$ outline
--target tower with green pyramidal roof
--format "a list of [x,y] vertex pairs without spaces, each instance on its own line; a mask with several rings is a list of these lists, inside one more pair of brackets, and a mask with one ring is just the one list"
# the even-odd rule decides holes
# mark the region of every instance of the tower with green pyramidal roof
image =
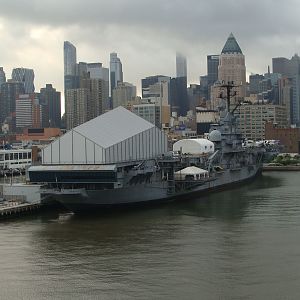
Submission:
[[246,75],[245,58],[239,45],[233,34],[231,33],[228,38],[221,52],[219,65],[218,72],[218,79],[226,83],[229,81],[233,81],[238,87],[236,88],[237,96],[241,98],[245,97],[246,89]]

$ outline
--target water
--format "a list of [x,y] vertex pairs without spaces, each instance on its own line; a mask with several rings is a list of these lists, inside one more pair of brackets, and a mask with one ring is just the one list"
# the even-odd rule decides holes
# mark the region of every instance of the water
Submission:
[[0,299],[255,299],[299,299],[300,291],[300,173],[294,172],[275,173],[271,172],[244,187],[213,194],[201,199],[163,205],[152,208],[108,213],[103,215],[78,217],[67,213],[50,213],[0,223]]

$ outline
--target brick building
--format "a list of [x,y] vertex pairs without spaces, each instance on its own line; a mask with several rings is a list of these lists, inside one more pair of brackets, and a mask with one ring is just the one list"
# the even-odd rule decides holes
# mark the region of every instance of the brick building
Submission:
[[22,134],[17,134],[15,139],[17,140],[15,141],[42,141],[49,142],[53,139],[58,137],[62,135],[61,129],[57,128],[25,128]]
[[265,125],[265,139],[270,140],[279,140],[282,146],[283,145],[284,147],[283,152],[290,153],[300,153],[300,128],[279,128],[272,123],[268,121]]

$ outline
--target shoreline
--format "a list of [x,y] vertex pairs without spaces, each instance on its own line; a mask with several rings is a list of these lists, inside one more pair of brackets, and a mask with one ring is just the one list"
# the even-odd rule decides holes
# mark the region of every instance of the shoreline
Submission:
[[272,166],[264,165],[263,168],[264,173],[266,171],[271,171],[300,171],[300,166]]

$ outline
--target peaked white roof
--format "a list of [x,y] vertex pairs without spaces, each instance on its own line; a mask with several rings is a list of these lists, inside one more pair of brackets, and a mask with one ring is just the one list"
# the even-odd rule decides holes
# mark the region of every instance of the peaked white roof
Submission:
[[194,166],[190,166],[176,172],[176,174],[189,175],[199,174],[208,173],[208,171]]
[[73,130],[78,133],[82,135],[104,148],[107,148],[140,133],[155,127],[155,125],[147,121],[133,113],[123,107],[120,106],[91,120],[74,128]]

